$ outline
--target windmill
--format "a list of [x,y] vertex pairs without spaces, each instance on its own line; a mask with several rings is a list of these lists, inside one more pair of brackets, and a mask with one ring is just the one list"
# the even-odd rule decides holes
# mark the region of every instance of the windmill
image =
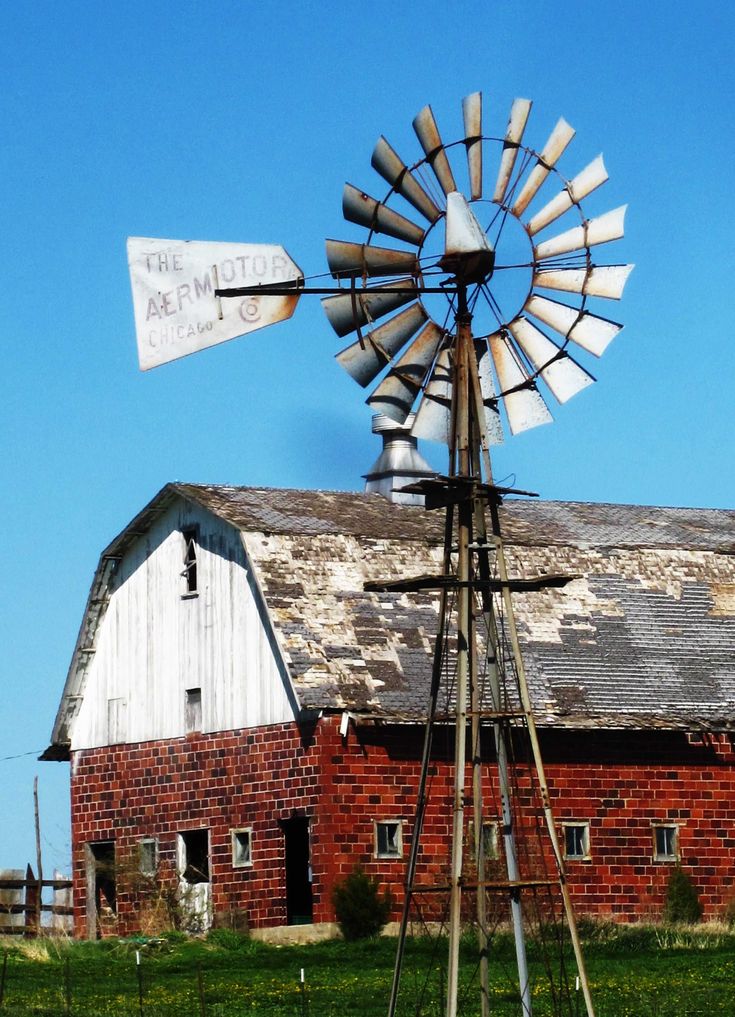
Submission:
[[[509,577],[497,508],[507,491],[494,485],[489,449],[502,440],[505,427],[513,434],[550,421],[549,397],[562,404],[595,380],[572,351],[600,356],[622,326],[588,309],[590,298],[619,299],[632,266],[594,263],[593,248],[622,237],[625,206],[587,220],[580,202],[608,179],[601,155],[569,181],[555,167],[576,132],[561,118],[539,152],[523,143],[532,102],[515,99],[503,138],[483,135],[481,92],[463,101],[464,137],[451,144],[443,143],[431,106],[423,107],[412,123],[424,156],[409,168],[383,136],[374,148],[371,165],[390,187],[382,201],[347,183],[342,200],[345,219],[366,229],[364,243],[327,240],[327,259],[334,278],[350,282],[350,292],[325,297],[323,307],[338,336],[357,335],[336,357],[362,386],[375,385],[366,402],[401,424],[415,408],[413,435],[449,445],[449,475],[414,485],[426,495],[427,507],[446,506],[447,516],[444,574],[373,586],[382,589],[440,589],[442,630],[446,630],[450,589],[457,593],[453,820],[448,911],[447,1017],[457,1014],[462,898],[467,891],[464,853],[471,810],[482,1013],[488,1013],[487,950],[488,890],[506,890],[515,939],[521,1014],[532,1014],[531,989],[524,938],[523,891],[537,891],[542,881],[522,873],[515,827],[510,743],[514,726],[526,730],[545,823],[588,1015],[593,1009],[565,874],[513,612],[511,591],[524,588],[524,581]],[[481,745],[483,724],[492,726],[506,867],[506,879],[485,879]],[[399,944],[389,1012],[395,1014],[411,898],[430,889],[417,882],[416,872],[444,641],[437,642],[429,716]],[[509,705],[498,612],[512,656],[516,699]],[[530,216],[527,210],[549,178],[557,183],[556,193]],[[463,156],[468,194],[460,192],[450,157]],[[506,234],[515,230],[514,245],[525,240],[525,254],[507,257]],[[480,667],[475,618],[479,614],[484,622],[484,666]],[[536,588],[565,583],[564,576],[536,577]],[[402,247],[378,246],[378,234],[401,241]],[[444,306],[428,308],[427,296],[442,293]],[[514,273],[522,277],[513,290],[503,277]],[[411,206],[414,216],[403,215],[400,205]],[[472,810],[465,809],[471,785]]]
[[[525,941],[525,900],[555,890],[561,899],[588,1017],[594,1012],[566,879],[563,854],[555,824],[513,610],[512,592],[565,584],[572,576],[511,577],[501,534],[500,504],[507,494],[528,494],[495,485],[490,452],[508,430],[512,434],[552,421],[549,402],[563,403],[594,381],[582,358],[599,357],[623,326],[589,308],[595,299],[619,300],[632,265],[596,264],[592,250],[623,236],[624,206],[588,220],[580,203],[608,179],[601,155],[569,180],[556,167],[576,132],[561,118],[539,151],[524,142],[532,102],[516,98],[503,136],[484,135],[480,92],[463,99],[463,137],[445,145],[429,105],[412,122],[423,155],[409,167],[382,136],[373,151],[372,166],[390,189],[381,200],[348,183],[342,196],[345,219],[367,231],[360,242],[327,240],[327,260],[337,287],[310,287],[282,249],[269,249],[272,269],[238,286],[222,287],[215,254],[209,249],[195,265],[190,286],[180,272],[169,283],[197,293],[199,318],[186,348],[148,357],[155,364],[289,316],[300,293],[321,293],[326,314],[338,337],[351,339],[336,359],[361,386],[371,387],[367,403],[401,425],[414,413],[412,434],[448,444],[448,472],[409,488],[424,495],[427,508],[447,511],[442,574],[371,584],[370,590],[438,590],[440,609],[415,822],[407,868],[404,903],[388,1017],[396,1014],[411,906],[421,895],[447,895],[446,1016],[458,1014],[460,941],[466,897],[472,892],[478,940],[481,1014],[489,1014],[488,942],[493,900],[505,897],[515,944],[518,1001],[522,1017],[532,1017],[532,988]],[[420,846],[434,736],[453,725],[454,757],[450,863],[446,886],[423,885],[419,876]],[[130,252],[137,320],[163,345],[155,308],[192,315],[177,289],[162,290],[151,245],[164,244],[165,270],[176,255],[176,242],[134,241]],[[530,768],[553,872],[541,877],[524,869],[514,758],[519,731],[528,739]],[[489,877],[484,833],[488,763],[482,748],[489,741],[498,790],[496,813],[502,832],[505,873]],[[451,716],[440,708],[451,656]],[[240,301],[239,321],[223,325],[233,301]],[[222,254],[230,265],[247,264],[229,246]],[[568,984],[562,979],[553,990],[562,1003]],[[253,245],[243,245],[252,261],[259,256]],[[543,205],[541,193],[556,189]]]

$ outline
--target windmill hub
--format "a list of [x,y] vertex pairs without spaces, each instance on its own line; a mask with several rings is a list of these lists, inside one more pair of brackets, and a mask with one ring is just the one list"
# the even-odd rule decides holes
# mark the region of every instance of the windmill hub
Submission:
[[447,194],[447,206],[445,222],[445,251],[439,262],[441,268],[456,276],[458,283],[464,285],[484,282],[492,276],[495,260],[495,252],[486,235],[472,211],[467,199],[458,190]]

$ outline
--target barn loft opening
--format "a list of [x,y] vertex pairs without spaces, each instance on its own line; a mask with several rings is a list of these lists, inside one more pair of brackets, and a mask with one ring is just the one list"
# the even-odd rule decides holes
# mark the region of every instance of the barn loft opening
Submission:
[[198,535],[197,528],[193,527],[182,530],[182,535],[184,543],[184,567],[182,573],[185,583],[185,594],[190,595],[198,592],[197,579],[197,541]]

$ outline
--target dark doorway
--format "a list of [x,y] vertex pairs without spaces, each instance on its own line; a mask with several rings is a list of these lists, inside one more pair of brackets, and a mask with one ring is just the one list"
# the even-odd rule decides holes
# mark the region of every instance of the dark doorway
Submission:
[[117,912],[116,891],[115,846],[114,840],[87,844],[87,926],[88,938],[99,938],[115,933]]
[[287,921],[288,925],[310,924],[313,920],[313,909],[310,852],[309,821],[308,817],[295,817],[281,822],[284,834],[285,850],[286,894]]

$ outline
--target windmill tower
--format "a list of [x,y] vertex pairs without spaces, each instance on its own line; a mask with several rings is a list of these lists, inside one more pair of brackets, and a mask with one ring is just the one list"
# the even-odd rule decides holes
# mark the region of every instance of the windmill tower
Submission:
[[[511,491],[494,484],[490,451],[508,428],[512,434],[552,421],[548,395],[561,404],[595,380],[576,356],[600,355],[622,326],[587,309],[590,297],[619,299],[632,265],[596,265],[591,248],[622,237],[625,206],[588,220],[579,203],[608,178],[601,156],[569,181],[555,167],[575,132],[562,118],[540,152],[522,143],[531,101],[515,99],[504,137],[483,136],[480,92],[463,101],[464,137],[452,144],[443,143],[431,107],[425,107],[412,122],[424,155],[410,168],[382,136],[373,151],[372,166],[390,187],[382,201],[347,183],[343,199],[344,218],[368,230],[363,243],[327,240],[329,270],[346,289],[322,300],[328,319],[340,337],[356,334],[336,359],[364,387],[376,382],[367,404],[417,437],[447,443],[448,474],[405,486],[403,492],[423,495],[427,509],[446,510],[444,565],[441,575],[412,577],[370,586],[377,590],[438,590],[440,614],[414,829],[406,875],[404,906],[388,1017],[397,1012],[406,939],[412,908],[428,896],[446,895],[447,907],[433,906],[447,932],[446,1017],[459,1013],[461,932],[469,895],[477,929],[480,1013],[489,1014],[489,944],[499,897],[504,897],[515,944],[518,1001],[522,1017],[532,1016],[532,980],[525,943],[529,912],[543,898],[553,914],[555,894],[569,933],[588,1017],[594,1012],[566,879],[563,853],[555,824],[513,610],[512,592],[561,585],[574,577],[538,576],[528,579],[510,574],[502,539],[500,503]],[[421,831],[428,800],[428,776],[436,730],[453,723],[454,755],[450,860],[446,886],[421,881]],[[517,743],[525,738],[539,829],[547,841],[534,858],[521,838],[529,834],[519,803]],[[489,814],[501,830],[505,873],[489,872],[485,831]],[[563,971],[552,985],[556,1013],[574,1012],[568,976]],[[556,179],[557,193],[529,218],[526,212],[548,178]],[[465,155],[466,194],[462,193],[449,158]],[[402,242],[400,248],[375,245],[377,233]],[[547,238],[546,229],[563,217],[567,228]],[[490,769],[494,791],[490,812],[486,794]],[[400,205],[411,205],[421,221],[403,214]],[[549,289],[566,295],[561,301],[546,294]],[[451,700],[451,720],[440,707]],[[550,857],[552,873],[537,863]],[[485,167],[489,162],[493,176],[488,188]]]

